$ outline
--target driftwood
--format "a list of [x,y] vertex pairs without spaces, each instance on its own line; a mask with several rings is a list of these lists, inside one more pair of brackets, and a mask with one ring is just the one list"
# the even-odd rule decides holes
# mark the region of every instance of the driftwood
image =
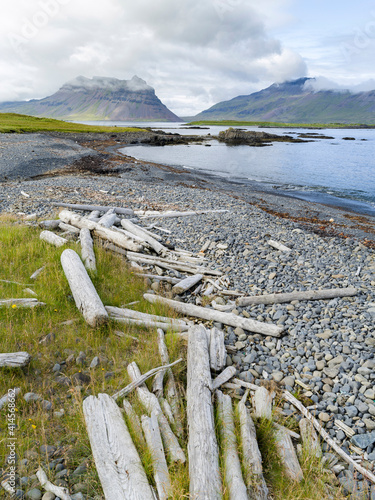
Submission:
[[111,397],[105,394],[99,394],[98,398],[90,396],[83,401],[83,410],[94,459],[103,490],[106,499],[127,500],[154,500],[153,493],[149,485],[140,459],[118,406]]
[[224,394],[220,391],[216,391],[216,396],[218,403],[218,415],[220,423],[220,430],[223,452],[225,475],[225,482],[227,486],[230,500],[248,500],[247,489],[242,476],[241,465],[238,454],[237,447],[233,415],[232,402],[230,396]]
[[128,215],[133,216],[135,212],[131,209],[119,207],[100,206],[86,205],[73,204],[58,202],[52,202],[51,204],[54,206],[69,208],[76,210],[85,211],[93,211],[106,212],[110,209],[113,209],[116,214]]
[[182,326],[187,328],[187,323],[180,319],[176,319],[168,317],[161,316],[144,313],[130,309],[121,308],[110,306],[106,306],[106,309],[109,314],[114,317],[118,317],[131,318],[140,320],[157,321],[155,322],[169,323]]
[[119,220],[113,209],[109,209],[97,222],[99,224],[104,227],[109,228],[113,225],[114,225],[116,221],[120,221]]
[[77,307],[82,314],[85,320],[90,326],[95,327],[108,321],[108,315],[100,298],[79,256],[72,249],[67,249],[62,253],[61,258],[62,266],[71,290]]
[[307,419],[311,421],[317,431],[333,450],[345,461],[350,464],[360,473],[366,478],[370,481],[375,484],[375,475],[365,468],[356,462],[339,447],[336,443],[323,428],[320,422],[318,422],[312,414],[305,408],[303,404],[299,401],[288,391],[283,391],[283,397],[300,411]]
[[59,227],[62,231],[66,231],[76,235],[78,235],[80,231],[79,229],[71,225],[60,221],[59,223]]
[[209,349],[206,329],[202,326],[194,326],[189,331],[187,370],[187,399],[188,445],[190,488],[190,497],[199,500],[218,500],[222,498],[219,465],[219,454],[215,431],[211,389],[212,385],[209,361]]
[[100,217],[100,211],[98,210],[93,210],[87,217],[88,220],[91,220],[98,221]]
[[290,252],[291,250],[290,248],[274,240],[271,239],[267,241],[268,244],[274,248],[283,252]]
[[[170,424],[174,426],[176,425],[176,422],[172,412],[172,409],[169,403],[166,399],[162,397],[158,397],[159,402],[163,412],[167,418]],[[179,432],[176,433],[180,436]]]
[[12,307],[14,306],[15,308],[19,307],[24,308],[32,308],[45,305],[45,303],[37,301],[39,300],[35,298],[12,298],[10,299],[4,299],[0,300],[0,307]]
[[125,398],[123,401],[123,407],[131,425],[131,427],[133,431],[136,435],[138,439],[141,443],[145,445],[146,444],[142,430],[141,423],[139,418],[129,401],[128,402]]
[[38,470],[36,473],[36,475],[41,485],[47,492],[51,492],[52,493],[62,500],[71,500],[71,497],[67,488],[62,487],[54,485],[49,481],[47,476],[43,469],[40,466]]
[[166,331],[172,331],[182,333],[180,332],[185,332],[188,330],[188,326],[183,326],[172,321],[166,323],[143,319],[141,320],[117,316],[114,315],[110,318],[118,322],[131,325],[137,325],[142,326],[146,328],[156,329],[160,328]]
[[93,231],[96,236],[115,244],[120,247],[128,250],[132,250],[137,252],[142,250],[142,246],[137,244],[120,232],[106,228],[93,221],[67,210],[64,210],[60,212],[59,216],[61,220],[81,229],[85,227]]
[[237,407],[240,424],[241,441],[243,454],[244,476],[250,498],[254,498],[256,500],[268,500],[268,489],[263,475],[262,460],[261,454],[258,445],[255,426],[250,414],[250,410],[246,407],[245,402],[247,399],[249,388]]
[[322,453],[321,447],[319,441],[319,439],[312,423],[308,418],[304,418],[299,421],[299,426],[301,434],[302,442],[306,451],[310,456],[314,456],[318,458],[321,457]]
[[34,280],[42,273],[46,266],[42,266],[42,267],[38,269],[30,276],[30,280]]
[[159,500],[167,500],[171,495],[171,482],[164,452],[157,416],[155,412],[153,411],[150,418],[144,415],[142,417],[142,425],[147,444],[150,451],[153,463],[154,475],[157,491],[159,496]]
[[126,230],[145,241],[154,249],[157,254],[161,255],[168,254],[169,250],[165,247],[156,239],[152,236],[146,231],[145,231],[140,227],[125,219],[122,219],[121,222],[122,227]]
[[215,378],[212,383],[212,391],[214,391],[227,382],[236,375],[237,371],[237,369],[233,366],[229,366]]
[[[144,384],[136,389],[139,400],[150,414],[154,411],[157,413],[158,420],[164,444],[171,461],[184,463],[186,460],[184,452],[180,446],[176,437],[172,431],[166,418],[161,409],[160,404],[156,396],[149,391],[147,387]],[[133,361],[128,367],[128,373],[133,382],[141,377],[141,373],[137,365]]]
[[144,382],[161,371],[165,371],[166,369],[170,368],[183,360],[182,358],[181,358],[168,365],[155,368],[142,375],[124,388],[113,395],[112,397],[115,401],[121,397],[125,396],[137,388],[144,384]]
[[142,219],[155,218],[153,217],[162,218],[182,217],[185,216],[194,216],[203,214],[208,213],[221,213],[228,212],[228,210],[211,210],[189,211],[182,212],[178,211],[168,211],[164,212],[156,211],[145,211],[140,210],[133,212]]
[[86,269],[96,272],[96,261],[95,254],[93,248],[93,241],[90,232],[89,228],[82,228],[80,231],[80,240],[82,251],[81,250],[82,258]]
[[247,318],[240,317],[232,313],[226,313],[203,307],[187,304],[158,296],[150,294],[144,294],[145,299],[152,303],[162,303],[169,306],[178,312],[189,316],[193,316],[210,321],[220,322],[227,325],[235,327],[240,327],[246,330],[276,337],[280,336],[283,331],[283,328],[275,325],[264,323]]
[[6,404],[8,403],[9,399],[10,399],[14,396],[15,397],[20,393],[21,389],[19,388],[15,388],[11,390],[12,392],[12,394],[9,392],[0,398],[0,409]]
[[275,433],[275,442],[278,452],[280,458],[286,474],[291,480],[296,481],[301,481],[303,478],[303,473],[298,460],[290,435],[285,429],[280,429],[278,428]]
[[23,288],[23,292],[27,293],[35,297],[37,297],[37,295],[33,290],[29,288],[25,288],[24,290]]
[[13,353],[1,353],[0,356],[0,367],[23,367],[30,363],[31,356],[26,352],[17,352]]
[[211,370],[218,372],[224,369],[226,365],[227,352],[225,347],[224,340],[224,331],[214,327],[210,331],[210,364]]
[[152,280],[160,281],[164,281],[174,285],[180,282],[182,280],[180,279],[167,276],[161,276],[150,274],[141,273],[137,273],[137,276],[142,276],[140,277],[148,278]]
[[295,300],[303,301],[314,300],[323,300],[338,297],[346,297],[358,294],[358,290],[352,287],[346,288],[330,289],[306,291],[296,291],[288,293],[283,293],[267,294],[256,296],[242,297],[236,300],[238,306],[246,306],[252,304],[271,304],[287,302],[291,302]]
[[45,230],[40,233],[40,239],[44,241],[57,247],[60,247],[64,245],[68,242],[68,240],[59,236],[52,232]]
[[179,295],[185,292],[202,280],[203,276],[202,274],[196,274],[192,276],[182,280],[172,288],[172,292],[177,295]]
[[255,413],[257,418],[261,418],[272,419],[272,403],[275,393],[269,391],[264,387],[258,387],[255,392],[252,399],[255,409]]
[[46,220],[42,221],[38,221],[40,222],[38,223],[41,228],[49,230],[57,229],[59,227],[60,221],[58,220]]

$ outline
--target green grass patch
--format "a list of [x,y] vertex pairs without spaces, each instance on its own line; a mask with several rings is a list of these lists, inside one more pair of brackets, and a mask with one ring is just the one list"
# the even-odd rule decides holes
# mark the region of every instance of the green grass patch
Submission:
[[189,126],[208,126],[212,125],[217,126],[236,126],[240,127],[243,126],[250,127],[248,126],[281,128],[297,128],[320,129],[341,129],[364,128],[375,128],[375,125],[371,125],[352,123],[354,124],[340,123],[287,123],[258,121],[241,121],[231,120],[213,121],[210,120],[206,121],[194,121],[187,124]]
[[108,126],[95,126],[69,122],[48,118],[43,118],[13,113],[0,113],[0,133],[20,133],[43,132],[54,132],[77,133],[111,133],[134,132],[144,132],[146,129],[138,128],[133,128]]

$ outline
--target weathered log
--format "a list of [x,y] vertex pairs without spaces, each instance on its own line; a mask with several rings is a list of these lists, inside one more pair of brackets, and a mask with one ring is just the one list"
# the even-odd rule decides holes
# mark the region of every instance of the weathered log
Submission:
[[345,288],[304,291],[297,291],[286,293],[264,294],[264,295],[244,297],[237,299],[236,303],[240,306],[246,306],[252,304],[271,304],[289,302],[296,300],[302,301],[317,300],[324,300],[339,297],[347,297],[357,295],[358,291],[356,288],[351,287]]
[[185,292],[202,280],[203,276],[202,274],[195,274],[194,276],[188,277],[183,280],[182,280],[177,284],[173,286],[172,291],[174,294],[179,295]]
[[163,412],[167,418],[169,422],[172,426],[176,426],[176,422],[172,412],[172,409],[168,401],[163,397],[158,397],[159,402]]
[[125,398],[123,401],[123,407],[126,414],[129,420],[132,429],[134,433],[142,444],[146,445],[146,444],[142,430],[141,423],[139,418],[129,401],[128,402]]
[[39,468],[37,472],[36,471],[36,475],[41,485],[47,492],[51,492],[52,493],[62,500],[71,500],[71,497],[67,488],[62,487],[54,485],[49,481],[47,476],[43,469],[39,465]]
[[283,397],[300,411],[307,419],[311,421],[317,431],[322,437],[337,454],[345,461],[353,466],[356,470],[370,481],[375,484],[375,475],[365,468],[356,462],[339,447],[336,443],[323,428],[320,422],[316,420],[314,416],[305,408],[303,404],[294,397],[290,392],[285,390],[283,393]]
[[275,433],[275,443],[277,448],[278,454],[281,460],[284,470],[286,474],[291,480],[296,481],[301,481],[303,478],[303,473],[301,468],[289,433],[284,429],[277,429]]
[[168,254],[169,250],[153,237],[151,236],[145,231],[140,227],[125,219],[122,219],[121,222],[122,227],[126,230],[147,242],[155,251],[158,254],[164,255]]
[[151,250],[151,247],[144,239],[140,238],[134,234],[122,228],[114,226],[112,226],[112,230],[118,231],[119,232],[125,235],[129,238],[133,240],[146,248],[150,248]]
[[142,425],[147,444],[150,451],[153,463],[154,477],[157,490],[159,496],[159,500],[167,500],[171,494],[171,482],[164,452],[157,416],[157,414],[153,411],[150,418],[144,415],[142,417]]
[[126,257],[127,255],[128,260],[150,265],[157,266],[163,269],[172,270],[176,270],[184,273],[210,275],[220,276],[223,274],[219,271],[213,270],[205,267],[186,264],[180,262],[153,256],[148,256],[144,254],[139,254],[131,252],[127,252]]
[[111,397],[106,394],[99,394],[97,398],[93,396],[87,397],[83,403],[83,409],[87,430],[91,445],[93,456],[106,500],[144,500],[155,500],[140,459],[119,408]]
[[93,248],[93,242],[89,228],[82,228],[80,231],[80,235],[81,251],[82,259],[86,268],[87,269],[96,272],[96,261],[95,254]]
[[33,290],[29,288],[25,288],[24,290],[23,288],[23,292],[24,292],[35,297],[37,297],[37,295]]
[[39,223],[38,223],[41,228],[49,230],[57,229],[59,227],[60,221],[58,220],[42,220],[44,221],[39,221]]
[[219,454],[215,431],[211,389],[212,385],[209,361],[209,349],[206,329],[202,326],[194,326],[189,331],[187,370],[187,399],[188,445],[190,488],[190,497],[199,500],[218,500],[222,498],[220,473],[219,468]]
[[241,466],[238,454],[233,415],[232,402],[230,396],[224,394],[217,389],[216,396],[218,403],[218,413],[221,438],[223,451],[225,475],[225,482],[227,486],[230,500],[248,500],[247,490],[242,475]]
[[92,220],[97,222],[100,218],[100,211],[98,210],[93,210],[87,217],[88,220]]
[[[147,387],[144,384],[136,389],[137,395],[140,401],[150,414],[155,411],[157,414],[164,445],[172,462],[180,462],[184,463],[186,460],[184,452],[180,446],[176,437],[172,431],[166,418],[161,409],[160,404],[156,396],[149,391]],[[128,367],[128,373],[133,382],[141,377],[141,373],[137,365],[133,361]]]
[[77,235],[79,234],[80,230],[74,226],[71,225],[60,221],[59,224],[59,229],[61,229],[63,231],[71,233]]
[[113,209],[110,209],[96,222],[100,225],[107,228],[111,228],[115,223],[115,222],[119,220],[116,214]]
[[16,388],[8,390],[7,394],[6,394],[0,398],[0,410],[6,403],[7,405],[8,401],[14,398],[20,393],[21,389],[19,388]]
[[135,319],[144,320],[156,321],[160,322],[169,323],[168,322],[177,324],[184,327],[187,327],[187,323],[184,320],[161,316],[144,313],[130,309],[114,307],[115,306],[106,306],[106,310],[112,316],[116,316]]
[[271,419],[272,417],[272,403],[275,393],[269,391],[264,387],[259,387],[255,392],[252,399],[254,408],[255,408],[255,413],[258,418],[262,418]]
[[319,441],[319,439],[312,423],[308,418],[304,418],[299,421],[299,426],[301,434],[302,442],[306,451],[310,456],[314,456],[318,458],[321,457],[322,453],[321,447]]
[[35,298],[12,298],[10,299],[4,299],[0,300],[0,307],[12,307],[16,308],[19,307],[32,308],[36,307],[43,306],[46,304],[42,302],[37,301],[39,300]]
[[26,352],[17,352],[13,353],[1,353],[0,356],[0,367],[23,367],[30,363],[31,356]]
[[128,215],[133,216],[135,212],[131,209],[119,207],[102,206],[86,205],[73,204],[58,202],[52,202],[51,204],[54,206],[69,208],[76,210],[83,211],[93,211],[106,212],[110,209],[113,209],[116,214]]
[[220,387],[222,385],[227,382],[236,375],[237,371],[237,369],[233,366],[229,366],[227,367],[226,367],[224,371],[223,371],[213,380],[212,385],[212,391],[214,391]]
[[274,248],[283,252],[290,252],[291,250],[290,248],[274,240],[271,239],[267,241],[268,244]]
[[156,211],[144,211],[140,210],[133,212],[142,219],[155,218],[171,218],[175,217],[194,216],[209,213],[223,213],[229,211],[224,209],[225,210],[210,210],[188,211],[183,212],[177,211],[168,211],[164,212]]
[[106,228],[93,221],[67,210],[60,211],[59,218],[63,221],[81,229],[85,227],[93,231],[96,236],[115,244],[120,247],[128,250],[132,250],[137,252],[142,250],[142,246],[135,243],[120,232]]
[[112,398],[116,400],[121,397],[125,396],[131,392],[135,389],[143,385],[146,380],[160,372],[172,367],[184,359],[181,358],[167,365],[155,368],[149,371],[145,374],[136,379],[130,384],[113,395]]
[[160,276],[151,274],[141,273],[137,273],[137,276],[142,276],[140,277],[148,278],[152,280],[161,281],[165,281],[174,285],[180,282],[182,280],[180,279],[167,276]]
[[66,244],[69,241],[66,239],[61,237],[50,231],[45,230],[40,233],[40,239],[44,241],[57,247],[60,247]]
[[230,326],[243,328],[245,330],[272,336],[276,337],[280,336],[283,331],[283,328],[275,325],[264,323],[247,318],[240,317],[232,313],[226,313],[207,308],[181,302],[146,293],[143,297],[151,303],[162,303],[169,306],[178,312],[190,316],[198,317],[210,321],[219,322]]
[[301,439],[301,435],[288,428],[287,428],[276,422],[273,422],[273,426],[279,429],[281,429],[287,432],[290,436],[291,437],[297,440],[299,440]]
[[256,500],[268,500],[268,489],[263,475],[262,460],[261,454],[258,445],[255,426],[250,414],[250,410],[245,405],[249,389],[248,390],[244,397],[239,403],[237,408],[240,424],[241,441],[242,445],[244,472],[245,480],[250,498],[254,498]]
[[210,331],[210,362],[211,370],[218,372],[224,369],[226,365],[227,354],[224,342],[224,331],[214,327]]
[[42,267],[38,269],[30,276],[30,280],[34,280],[42,273],[46,266],[42,266]]
[[116,315],[111,315],[110,318],[118,322],[131,325],[139,325],[144,327],[153,329],[158,328],[162,329],[166,331],[182,332],[186,332],[188,329],[188,325],[184,326],[173,321],[169,321],[168,323],[162,322],[158,322],[154,320],[140,319],[136,319],[118,316]]
[[95,327],[108,321],[108,314],[80,258],[72,249],[66,249],[61,256],[61,260],[62,266],[71,290],[77,307],[82,314],[85,320],[90,326]]

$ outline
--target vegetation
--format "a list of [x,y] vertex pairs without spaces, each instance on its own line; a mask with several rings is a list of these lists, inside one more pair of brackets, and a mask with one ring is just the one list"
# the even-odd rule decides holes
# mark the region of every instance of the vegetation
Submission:
[[342,129],[365,128],[375,128],[375,125],[356,124],[334,123],[325,124],[323,123],[283,123],[277,122],[255,121],[246,121],[226,120],[216,121],[208,120],[206,121],[194,121],[187,124],[189,126],[207,126],[211,125],[220,126],[237,126],[239,127],[244,126],[249,127],[249,126],[277,128],[297,128],[320,129]]
[[134,132],[141,132],[146,130],[140,128],[134,128],[102,126],[94,126],[68,122],[49,118],[43,118],[13,113],[0,113],[0,133],[20,133],[43,132],[54,132],[77,133],[111,133]]

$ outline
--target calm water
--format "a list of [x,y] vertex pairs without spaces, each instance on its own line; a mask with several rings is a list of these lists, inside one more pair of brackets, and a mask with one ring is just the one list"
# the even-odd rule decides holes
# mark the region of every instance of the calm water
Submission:
[[[213,140],[209,142],[210,147],[191,144],[159,147],[143,146],[132,146],[121,149],[123,153],[143,160],[199,170],[245,183],[258,183],[266,189],[312,201],[341,206],[363,213],[375,216],[375,130],[334,130],[329,129],[311,131],[331,136],[335,139],[318,139],[314,142],[296,144],[286,143],[275,143],[271,146],[259,148],[247,146],[228,146]],[[193,135],[216,135],[227,127],[211,127],[207,130],[187,130],[182,128],[184,124],[150,123],[144,125],[170,132]],[[267,132],[281,135],[285,133],[292,135],[309,131],[300,129],[263,129]],[[345,141],[343,137],[354,137],[355,141]],[[247,130],[262,130],[254,127],[246,127]],[[124,126],[124,122],[112,123]],[[139,123],[133,124],[137,126],[143,126]],[[111,123],[103,122],[106,126]]]

